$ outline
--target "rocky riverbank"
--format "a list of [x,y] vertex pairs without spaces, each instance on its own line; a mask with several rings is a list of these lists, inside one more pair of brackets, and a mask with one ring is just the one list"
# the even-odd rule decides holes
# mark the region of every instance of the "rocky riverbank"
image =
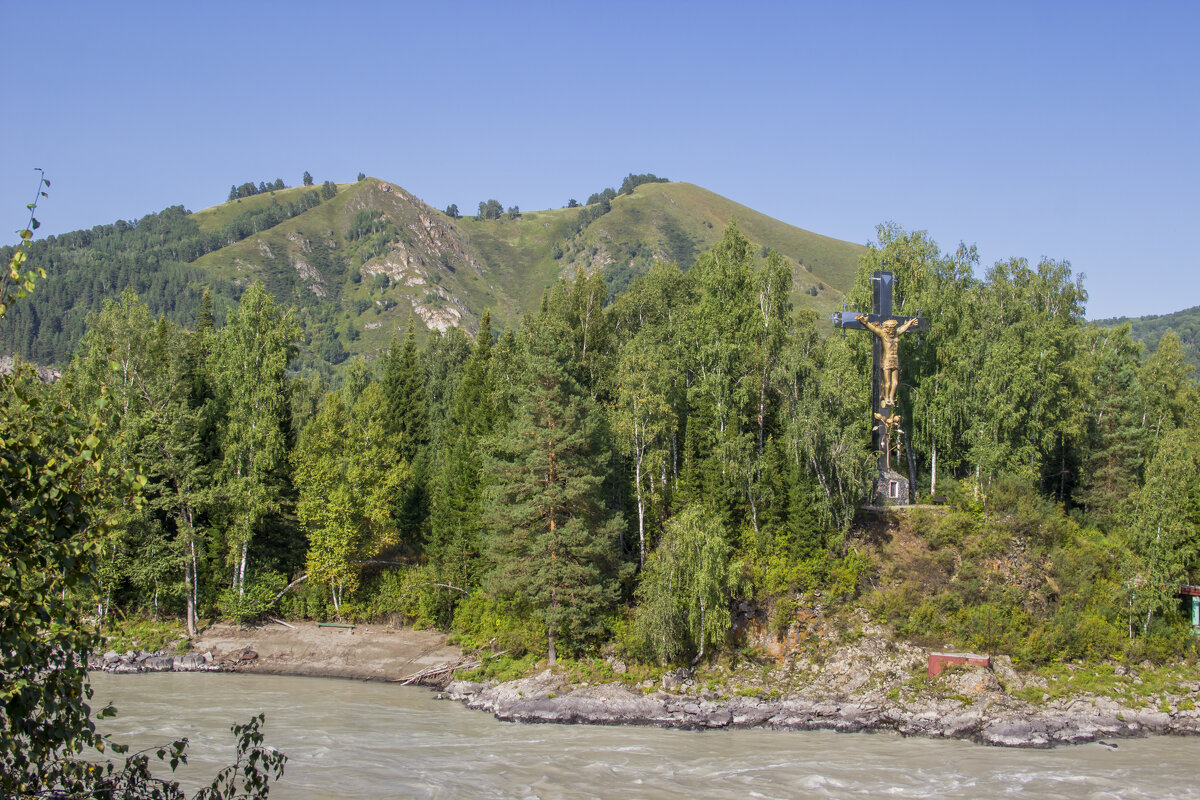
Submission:
[[170,672],[223,671],[226,667],[221,663],[214,661],[211,653],[173,653],[167,650],[151,651],[142,650],[119,653],[114,650],[109,650],[102,654],[89,656],[88,669],[94,671],[103,671],[115,674],[131,674],[147,672]]
[[989,745],[1040,748],[1151,734],[1200,734],[1200,711],[1195,707],[1200,682],[1173,683],[1171,690],[1122,702],[1086,691],[1056,699],[1042,689],[1053,690],[1042,677],[1020,675],[1004,657],[994,660],[991,667],[952,668],[933,678],[926,677],[927,651],[880,636],[867,636],[833,650],[820,660],[800,655],[765,676],[709,675],[703,685],[689,669],[666,672],[656,684],[646,681],[633,686],[608,682],[599,685],[575,684],[550,670],[519,680],[495,684],[452,681],[440,695],[510,721],[655,726],[686,729],[761,727],[780,730],[891,731],[913,736],[966,739]]
[[997,691],[969,700],[937,698],[898,703],[874,693],[836,698],[804,696],[778,700],[658,691],[647,693],[618,684],[571,688],[547,670],[537,676],[491,686],[461,681],[450,682],[441,696],[462,701],[469,707],[490,712],[502,721],[642,725],[687,729],[762,727],[783,730],[828,730],[854,732],[889,730],[916,736],[969,739],[983,744],[1018,747],[1046,747],[1149,734],[1199,734],[1200,721],[1194,712],[1167,713],[1145,708],[1133,709],[1105,698],[1079,698],[1038,707]]
[[1018,747],[1045,747],[1151,734],[1200,734],[1200,680],[1142,681],[1136,670],[1118,668],[1121,682],[1107,693],[1071,689],[1072,675],[1053,686],[1045,677],[1020,673],[1004,657],[993,659],[990,667],[952,667],[932,679],[924,675],[929,652],[892,638],[870,625],[855,640],[790,654],[779,664],[731,669],[717,667],[700,674],[681,668],[639,682],[629,681],[624,664],[611,658],[608,678],[586,683],[566,670],[549,670],[506,683],[450,680],[450,667],[463,662],[463,654],[438,633],[372,626],[338,629],[295,622],[291,628],[275,625],[251,628],[217,624],[192,642],[192,653],[108,652],[94,658],[91,667],[117,673],[160,671],[226,671],[395,681],[419,673],[427,676],[423,683],[441,691],[439,696],[509,721],[574,724],[643,725],[687,729],[754,727],[784,730],[891,731],[914,736],[969,739],[983,744]]

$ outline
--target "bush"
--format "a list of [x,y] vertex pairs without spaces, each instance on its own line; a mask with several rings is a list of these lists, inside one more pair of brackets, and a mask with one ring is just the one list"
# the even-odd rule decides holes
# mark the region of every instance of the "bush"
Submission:
[[246,584],[243,594],[232,588],[222,591],[218,601],[218,606],[222,614],[237,622],[242,624],[256,620],[266,615],[267,611],[274,605],[274,597],[288,584],[284,576],[276,572],[266,572]]
[[326,620],[332,617],[332,600],[331,595],[327,587],[321,584],[312,582],[305,582],[296,587],[281,598],[279,611],[286,617],[296,619]]
[[478,590],[460,602],[454,612],[451,629],[468,649],[490,648],[507,652],[512,658],[527,654],[541,655],[545,653],[547,638],[545,624],[534,616],[531,607],[520,601],[499,600]]

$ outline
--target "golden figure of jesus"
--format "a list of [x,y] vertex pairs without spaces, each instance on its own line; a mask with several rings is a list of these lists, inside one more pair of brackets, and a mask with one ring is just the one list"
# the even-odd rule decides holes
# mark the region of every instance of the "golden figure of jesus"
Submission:
[[880,339],[882,347],[882,381],[880,407],[895,407],[895,397],[899,382],[899,336],[903,334],[919,320],[914,316],[901,325],[894,319],[887,319],[881,324],[873,323],[865,314],[856,314],[855,319]]

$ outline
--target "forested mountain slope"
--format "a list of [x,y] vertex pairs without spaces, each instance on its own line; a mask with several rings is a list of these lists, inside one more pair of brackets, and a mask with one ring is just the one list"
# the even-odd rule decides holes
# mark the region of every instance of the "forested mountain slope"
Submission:
[[1132,338],[1145,344],[1147,353],[1153,353],[1156,349],[1159,341],[1168,330],[1173,331],[1178,338],[1184,357],[1187,362],[1200,369],[1200,306],[1196,306],[1169,314],[1144,316],[1136,318],[1123,317],[1096,321],[1096,325],[1102,327],[1115,327],[1126,322],[1130,324]]
[[481,202],[477,216],[461,216],[454,207],[438,211],[397,185],[365,176],[355,183],[282,188],[282,182],[231,188],[230,201],[192,214],[178,205],[134,222],[121,221],[36,242],[29,258],[45,265],[50,277],[33,301],[17,309],[0,339],[0,349],[41,363],[65,365],[84,331],[89,316],[128,287],[134,289],[154,313],[181,324],[193,324],[204,290],[209,290],[218,321],[249,284],[260,281],[281,304],[297,307],[305,333],[299,364],[336,365],[354,353],[377,353],[415,315],[421,322],[418,333],[458,326],[474,331],[484,310],[491,309],[497,328],[512,327],[524,312],[537,309],[544,291],[558,278],[599,271],[614,296],[657,261],[675,262],[685,268],[717,242],[727,223],[735,221],[754,245],[754,258],[761,263],[772,248],[779,252],[792,275],[792,297],[797,306],[824,311],[834,306],[848,287],[863,247],[792,227],[694,185],[630,175],[619,192],[610,188],[591,196],[587,204],[524,213],[493,200]]

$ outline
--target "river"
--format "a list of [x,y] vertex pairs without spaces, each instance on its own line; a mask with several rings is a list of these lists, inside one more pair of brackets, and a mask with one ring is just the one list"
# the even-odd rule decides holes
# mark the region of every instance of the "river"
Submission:
[[284,777],[271,793],[271,798],[539,798],[833,798],[886,796],[896,798],[1171,798],[1200,797],[1200,739],[1173,737],[1115,741],[1116,749],[1096,744],[1045,750],[1000,749],[962,742],[902,738],[895,734],[848,734],[746,730],[692,732],[633,727],[530,725],[504,723],[455,703],[435,700],[430,690],[378,683],[253,675],[170,673],[118,676],[93,672],[94,707],[113,701],[121,713],[100,727],[138,748],[161,744],[183,735],[191,738],[190,765],[181,774],[186,788],[232,759],[230,724],[266,712],[265,739],[290,757]]

